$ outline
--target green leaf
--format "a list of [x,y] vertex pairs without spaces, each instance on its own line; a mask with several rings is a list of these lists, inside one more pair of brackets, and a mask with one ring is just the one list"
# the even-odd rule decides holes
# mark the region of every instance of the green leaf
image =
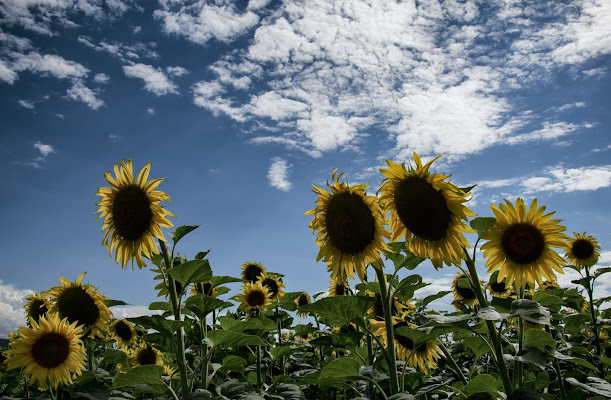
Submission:
[[204,319],[206,315],[217,309],[221,309],[231,307],[233,303],[228,302],[215,298],[201,294],[197,294],[186,299],[185,303],[185,307],[193,312],[200,320]]
[[493,226],[496,221],[495,217],[477,217],[470,221],[470,226],[478,232],[478,236],[481,237]]
[[171,232],[169,233],[170,237],[174,240],[174,245],[176,245],[180,239],[192,231],[198,228],[201,225],[196,225],[194,226],[181,226],[177,228],[175,232]]
[[227,370],[240,373],[244,373],[244,368],[248,362],[241,357],[233,355],[229,355],[224,357],[222,361],[222,367]]
[[196,389],[188,395],[186,399],[187,400],[210,400],[212,399],[212,395],[208,390],[202,389]]
[[426,297],[422,300],[421,305],[423,308],[427,305],[433,301],[441,298],[445,296],[450,293],[452,292],[450,291],[442,291],[436,294],[430,295]]
[[479,310],[477,313],[477,316],[482,319],[487,320],[494,321],[498,321],[506,319],[510,317],[510,314],[502,314],[497,311],[496,308],[492,307],[493,306],[489,306]]
[[284,383],[277,386],[274,391],[275,396],[279,396],[281,399],[288,400],[306,400],[305,394],[298,385],[291,383]]
[[204,282],[210,280],[212,276],[212,272],[208,260],[194,260],[186,262],[168,270],[168,274],[174,279],[179,282],[185,287],[190,283]]
[[519,299],[512,302],[512,307],[511,316],[518,316],[529,322],[546,325],[551,325],[551,316],[550,311],[543,307],[538,303],[534,301],[525,299]]
[[162,366],[156,365],[143,365],[130,369],[124,374],[118,374],[115,378],[112,387],[113,389],[137,385],[164,386],[161,376],[164,370]]
[[368,310],[374,305],[375,299],[368,296],[335,296],[321,299],[308,305],[301,307],[301,310],[317,315],[338,326],[345,325],[354,320],[361,320],[366,315]]
[[388,400],[414,400],[417,398],[416,397],[410,394],[406,393],[397,393],[393,395],[389,397],[388,396]]
[[140,325],[146,328],[154,329],[161,333],[161,332],[165,332],[171,335],[181,327],[187,328],[191,324],[187,321],[182,321],[166,320],[163,316],[159,315],[153,315],[149,316],[145,316],[130,318],[125,318],[131,322]]
[[524,387],[520,387],[513,391],[512,397],[513,399],[528,400],[539,400],[541,399],[541,395],[537,392],[532,389]]
[[488,374],[479,374],[472,378],[470,382],[466,385],[465,389],[467,389],[470,394],[473,394],[483,392],[489,393],[496,397],[498,393],[497,392],[497,383],[496,379],[492,376]]
[[275,359],[289,356],[291,353],[291,348],[287,346],[276,346],[272,348],[271,348],[270,352],[273,358]]
[[285,293],[285,294],[280,302],[280,307],[287,311],[295,311],[297,310],[297,306],[295,302],[295,301],[303,292],[304,291],[301,291],[297,292],[291,292]]
[[257,336],[252,335],[248,335],[238,332],[223,330],[214,330],[207,333],[207,338],[213,343],[213,347],[224,346],[231,347],[235,346],[250,345],[264,345],[265,343]]
[[104,351],[103,363],[104,365],[113,364],[123,364],[128,365],[128,358],[127,354],[123,351],[114,349],[108,349]]
[[559,297],[545,292],[536,292],[533,296],[533,300],[537,302],[541,305],[545,307],[548,307],[554,305],[561,305],[563,304],[563,300]]
[[605,267],[597,269],[595,273],[594,274],[594,279],[598,278],[599,276],[609,272],[611,272],[611,267]]
[[[394,252],[385,252],[386,257],[392,260],[396,271],[404,267],[408,269],[408,270],[412,270],[426,259],[419,257],[415,255],[410,251],[404,247],[404,242],[394,242],[389,245]],[[405,255],[401,255],[400,251],[404,251]]]
[[504,313],[509,313],[511,310],[511,304],[513,300],[509,298],[505,298],[493,297],[491,303],[489,303],[499,311],[499,312]]
[[105,300],[104,303],[107,307],[120,306],[124,305],[128,305],[128,304],[122,301],[118,300],[112,300],[108,299],[110,300]]
[[471,289],[471,285],[468,279],[466,278],[460,278],[457,283],[458,287],[463,288]]
[[395,291],[394,295],[402,300],[413,299],[415,291],[431,284],[422,282],[422,276],[415,274],[405,277],[400,283]]
[[468,348],[472,350],[477,358],[478,358],[487,353],[490,352],[490,348],[484,339],[478,336],[472,336],[463,340],[463,344]]
[[548,350],[550,349],[546,350],[547,354],[558,359],[571,362],[585,367],[588,368],[593,371],[598,371],[598,369],[593,365],[584,359],[565,355],[555,350]]
[[211,250],[209,248],[209,250],[202,252],[198,252],[196,255],[194,259],[197,260],[199,260],[204,259]]
[[576,280],[572,280],[571,282],[575,284],[578,284],[582,286],[587,289],[589,286],[589,281],[593,279],[592,275],[588,277],[586,277]]
[[471,186],[458,188],[458,189],[466,194],[467,193],[472,192],[470,191],[478,185],[476,184]]
[[356,380],[359,376],[359,372],[361,365],[358,359],[349,357],[347,358],[341,358],[333,360],[322,369],[319,379],[319,388],[324,391],[329,389],[334,386],[340,386],[347,382]]
[[213,276],[210,280],[212,288],[223,284],[230,283],[238,282],[242,282],[242,280],[241,279],[228,276]]
[[236,379],[233,379],[223,383],[216,387],[217,394],[223,396],[227,399],[237,399],[248,394],[252,394],[254,391],[250,384],[246,382],[241,382]]
[[355,347],[360,345],[361,338],[363,337],[363,333],[359,332],[347,332],[345,333],[340,333],[323,336],[317,338],[310,341],[310,344],[317,346],[319,345],[331,347],[335,349],[343,349]]
[[592,393],[603,396],[607,398],[611,398],[611,384],[604,380],[596,377],[587,376],[586,384],[581,383],[577,379],[573,378],[567,378],[566,381],[572,384]]
[[556,345],[555,341],[550,334],[544,331],[534,330],[526,330],[524,333],[524,347],[535,347],[541,350],[541,351],[545,351],[547,346],[552,349],[555,349]]
[[269,318],[264,315],[260,314],[247,320],[242,322],[242,324],[238,326],[240,330],[255,330],[265,332],[270,332],[276,330],[277,326],[275,322]]
[[169,303],[165,302],[154,302],[149,305],[149,310],[154,310],[171,311],[173,310],[171,305]]
[[546,364],[547,360],[544,352],[535,347],[528,347],[523,350],[521,355],[513,357],[518,361],[531,363],[537,366],[543,370],[547,369],[546,368]]

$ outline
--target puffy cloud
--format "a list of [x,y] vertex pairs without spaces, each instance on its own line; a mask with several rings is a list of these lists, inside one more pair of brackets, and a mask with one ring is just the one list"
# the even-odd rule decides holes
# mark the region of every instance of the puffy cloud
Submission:
[[9,332],[14,332],[20,327],[26,324],[24,309],[23,308],[26,303],[26,297],[34,292],[27,289],[18,289],[11,285],[4,284],[2,280],[0,280],[0,338],[6,338]]
[[165,95],[170,93],[177,94],[178,92],[178,88],[164,73],[160,68],[154,68],[153,66],[139,63],[133,65],[123,66],[124,74],[129,77],[142,79],[145,84],[145,89],[153,93],[158,96]]
[[98,73],[93,78],[96,83],[98,83],[102,84],[107,83],[110,81],[110,77],[106,74],[102,73]]
[[139,59],[142,57],[154,59],[159,58],[159,54],[154,50],[158,45],[154,42],[147,43],[137,42],[133,44],[126,44],[118,42],[109,43],[103,39],[97,44],[93,43],[92,39],[86,36],[79,36],[77,41],[99,52],[104,52],[125,62],[129,62],[130,59]]
[[35,108],[34,104],[30,101],[26,100],[19,100],[18,102],[22,107],[30,109],[34,109]]
[[49,154],[54,153],[55,153],[55,149],[52,145],[44,144],[39,141],[33,144],[35,148],[41,152],[42,157],[46,158]]
[[63,57],[55,55],[42,55],[36,52],[31,52],[27,54],[17,54],[12,66],[13,71],[21,71],[28,70],[28,71],[46,76],[50,75],[60,79],[66,79],[83,78],[89,73],[88,69],[82,65],[76,62],[64,59]]
[[66,94],[68,98],[78,101],[84,102],[90,109],[97,110],[105,104],[103,100],[98,99],[96,93],[92,90],[84,85],[81,80],[74,80],[72,87],[68,89]]
[[283,191],[289,191],[292,187],[292,183],[288,180],[289,170],[291,166],[286,160],[275,156],[272,160],[267,176],[271,186]]
[[173,76],[179,77],[181,76],[189,73],[189,71],[182,67],[178,66],[174,66],[172,67],[167,67],[166,70],[167,73]]
[[1,80],[7,83],[12,84],[18,79],[18,77],[17,73],[10,69],[4,61],[0,60],[0,80]]

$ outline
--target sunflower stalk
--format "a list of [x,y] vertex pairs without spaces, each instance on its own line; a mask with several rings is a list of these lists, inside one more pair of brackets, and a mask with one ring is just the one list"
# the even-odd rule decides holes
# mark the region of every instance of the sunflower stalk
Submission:
[[598,365],[601,379],[605,376],[604,365],[600,360],[601,354],[601,349],[600,342],[597,319],[596,313],[594,308],[593,291],[593,279],[590,279],[590,274],[589,267],[586,265],[585,267],[587,282],[586,290],[588,294],[589,302],[589,307],[592,320],[592,328],[594,335],[595,343],[595,347],[597,358],[596,360]]
[[[562,400],[566,400],[567,399],[566,394],[566,390],[565,390],[563,378],[558,359],[555,357],[553,357],[553,367],[556,375],[556,379],[561,391]],[[551,335],[550,329],[549,326],[545,326],[545,329],[547,333]]]
[[[524,340],[524,322],[521,316],[518,320],[518,355],[522,355]],[[523,374],[523,362],[518,360],[516,365],[517,369],[517,374],[514,378],[514,384],[516,389],[522,386]],[[520,288],[519,296],[522,301],[524,298],[524,288]]]
[[451,354],[445,346],[441,341],[442,340],[437,340],[437,343],[446,358],[449,362],[451,366],[454,370],[463,384],[466,386],[468,383],[465,377],[460,368]]
[[[176,358],[179,369],[181,384],[181,395],[183,399],[186,399],[189,393],[189,388],[187,379],[186,360],[185,355],[184,332],[182,327],[177,330],[177,347]],[[169,274],[167,275],[168,283],[167,285],[169,290],[171,302],[174,314],[175,321],[181,321],[182,319],[180,305],[177,293],[174,279]],[[168,269],[172,268],[173,264],[170,259],[165,242],[159,239],[159,243],[162,251],[166,268]]]
[[[200,385],[202,388],[207,390],[208,386],[208,365],[207,356],[208,348],[207,343],[204,342],[207,337],[207,327],[206,316],[204,319],[200,321],[200,327],[202,335],[202,341],[201,356],[202,360],[201,371],[201,381]],[[200,293],[204,293],[203,284],[200,282],[196,284]]]
[[387,348],[385,354],[388,363],[390,380],[391,395],[398,393],[398,377],[395,356],[394,333],[391,315],[392,305],[392,301],[393,299],[389,290],[387,291],[385,275],[382,270],[374,267],[377,275],[380,288],[380,294],[384,312],[387,340]]

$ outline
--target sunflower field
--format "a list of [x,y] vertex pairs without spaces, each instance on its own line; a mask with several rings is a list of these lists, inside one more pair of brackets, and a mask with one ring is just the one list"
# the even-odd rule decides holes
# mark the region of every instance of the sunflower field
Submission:
[[[246,261],[232,276],[216,275],[203,250],[189,258],[179,252],[178,243],[198,226],[181,226],[166,235],[161,228],[173,228],[172,213],[161,204],[171,197],[157,188],[164,179],[149,179],[150,162],[135,177],[131,161],[122,161],[104,176],[109,186],[98,189],[98,219],[102,219],[103,244],[117,264],[154,270],[159,300],[149,305],[149,315],[115,320],[112,308],[126,303],[105,296],[81,274],[74,282],[61,276],[59,285],[26,298],[24,325],[5,340],[0,359],[0,395],[7,399],[164,399],[187,400],[230,399],[382,399],[386,400],[435,399],[485,400],[500,399],[554,400],[611,399],[611,308],[603,307],[611,298],[596,298],[594,291],[596,279],[611,268],[595,268],[600,256],[600,243],[586,233],[565,234],[566,227],[534,199],[529,205],[519,198],[490,206],[490,217],[477,217],[468,207],[472,187],[460,188],[450,182],[450,176],[431,172],[432,160],[424,165],[416,153],[408,166],[388,160],[379,189],[368,194],[366,185],[349,185],[343,175],[334,170],[326,188],[314,186],[315,207],[304,214],[313,217],[310,227],[320,250],[316,261],[324,261],[331,281],[327,293],[310,294],[258,262]],[[412,271],[426,259],[436,268],[451,269],[457,273],[449,290],[420,298],[417,291],[429,284]],[[556,279],[566,268],[576,270],[582,277],[572,282],[578,287],[562,288]],[[430,303],[452,293],[455,312],[434,311]],[[482,249],[487,275],[480,277],[476,268],[476,249]],[[238,292],[228,287],[232,282],[242,286]]]

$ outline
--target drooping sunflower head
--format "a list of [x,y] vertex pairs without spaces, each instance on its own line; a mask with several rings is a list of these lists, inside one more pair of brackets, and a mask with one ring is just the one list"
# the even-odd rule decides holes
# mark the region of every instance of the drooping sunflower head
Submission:
[[19,329],[20,336],[11,341],[7,361],[8,369],[21,368],[23,373],[31,374],[33,380],[38,382],[39,387],[44,388],[49,385],[55,388],[61,383],[67,384],[72,382],[73,374],[80,375],[85,366],[86,352],[81,337],[84,333],[84,327],[77,326],[77,322],[69,323],[66,317],[60,320],[58,313],[52,313],[40,316],[38,322],[31,320],[32,328],[23,327]]
[[344,296],[349,294],[349,286],[347,282],[345,281],[339,281],[331,278],[330,282],[331,286],[329,288],[328,293],[329,291],[329,296]]
[[270,304],[271,306],[271,294],[268,288],[262,285],[262,281],[259,280],[253,283],[249,282],[245,282],[243,286],[242,293],[236,299],[242,303],[241,307],[245,309],[245,311],[249,312],[253,310],[265,311]]
[[469,216],[476,215],[462,203],[468,201],[468,194],[450,182],[445,181],[450,175],[431,174],[429,170],[431,165],[440,155],[423,166],[418,155],[414,152],[415,167],[406,168],[404,164],[399,165],[387,159],[389,169],[379,169],[385,176],[380,188],[380,200],[391,213],[390,226],[393,242],[405,238],[407,248],[417,256],[430,259],[435,268],[453,264],[459,265],[463,255],[463,247],[470,248],[470,246],[463,234],[475,232],[465,223]]
[[50,309],[52,313],[57,312],[62,319],[67,318],[70,323],[77,322],[78,325],[83,325],[86,333],[92,338],[96,335],[103,336],[106,330],[112,314],[104,302],[108,300],[108,298],[99,293],[95,287],[89,284],[81,284],[86,272],[83,272],[74,283],[63,277],[59,278],[63,286],[57,286],[52,288],[47,293],[53,303]]
[[311,299],[307,292],[303,292],[296,298],[295,302],[298,308],[296,312],[298,316],[305,317],[310,314],[309,313],[305,311],[300,311],[299,307],[302,307],[307,305],[311,303]]
[[316,233],[316,241],[320,249],[317,258],[317,262],[321,259],[326,262],[331,273],[331,278],[340,281],[354,278],[355,271],[361,280],[365,280],[366,266],[371,264],[378,268],[383,268],[383,262],[379,252],[390,251],[383,238],[390,238],[390,232],[384,227],[386,220],[377,196],[366,195],[367,185],[349,185],[345,182],[340,183],[339,180],[343,174],[336,176],[337,168],[332,175],[332,183],[327,182],[330,192],[313,185],[313,192],[318,195],[317,207],[305,213],[305,215],[315,215],[309,227]]
[[212,285],[210,281],[205,281],[207,282],[202,282],[202,285],[203,293],[200,292],[199,286],[196,283],[189,294],[193,295],[202,294],[215,298],[219,295],[219,289],[216,287],[212,287]]
[[134,367],[142,365],[163,365],[163,356],[161,352],[154,347],[146,344],[134,350],[129,357],[130,365]]
[[138,336],[134,327],[130,322],[124,319],[116,319],[110,323],[110,329],[109,329],[111,336],[116,342],[118,347],[123,348],[127,348],[133,345],[135,345],[138,339]]
[[511,288],[506,285],[505,280],[503,280],[500,282],[497,281],[498,271],[495,271],[491,276],[487,286],[489,292],[491,296],[495,297],[504,298],[508,298],[511,293]]
[[537,291],[543,291],[556,289],[560,289],[560,287],[556,281],[544,281],[538,286]]
[[600,246],[597,240],[591,236],[586,236],[586,233],[581,234],[574,232],[574,238],[569,238],[567,245],[565,256],[570,263],[578,267],[590,267],[597,263],[600,256]]
[[241,273],[243,281],[253,283],[265,276],[266,271],[264,266],[255,262],[247,262],[242,265],[242,273]]
[[461,302],[467,305],[472,306],[476,305],[478,301],[475,291],[471,287],[469,280],[465,274],[458,273],[454,280],[452,284],[452,290],[455,301]]
[[281,300],[285,293],[282,289],[286,287],[284,283],[270,275],[266,274],[261,280],[262,285],[268,289],[270,293],[270,298],[273,302]]
[[38,322],[41,316],[45,315],[48,311],[50,307],[49,302],[45,296],[37,293],[34,293],[26,297],[27,302],[24,307],[26,312],[27,323],[31,328],[30,319],[32,319],[36,322]]
[[142,258],[141,252],[148,258],[159,252],[154,239],[166,241],[160,228],[174,226],[166,217],[175,217],[172,213],[161,207],[159,203],[165,200],[169,200],[169,196],[163,192],[154,190],[165,178],[148,181],[151,163],[147,164],[140,172],[137,179],[133,177],[131,159],[126,163],[122,161],[114,166],[115,177],[113,178],[110,172],[103,174],[111,187],[101,187],[95,194],[102,197],[97,204],[100,214],[97,219],[104,218],[102,230],[106,230],[102,243],[109,249],[110,255],[115,250],[114,258],[116,263],[122,262],[122,267],[126,268],[128,261],[135,259],[139,268],[146,266]]
[[515,206],[507,200],[497,208],[495,205],[490,206],[496,217],[496,223],[481,237],[488,241],[482,245],[483,253],[489,273],[499,270],[497,281],[505,279],[507,284],[520,288],[524,288],[528,282],[541,284],[544,278],[548,280],[555,280],[556,276],[554,272],[563,273],[562,266],[566,263],[551,247],[565,248],[564,226],[559,225],[560,220],[550,220],[554,213],[545,214],[545,207],[538,208],[536,198],[531,204],[528,211],[522,199],[518,198]]

